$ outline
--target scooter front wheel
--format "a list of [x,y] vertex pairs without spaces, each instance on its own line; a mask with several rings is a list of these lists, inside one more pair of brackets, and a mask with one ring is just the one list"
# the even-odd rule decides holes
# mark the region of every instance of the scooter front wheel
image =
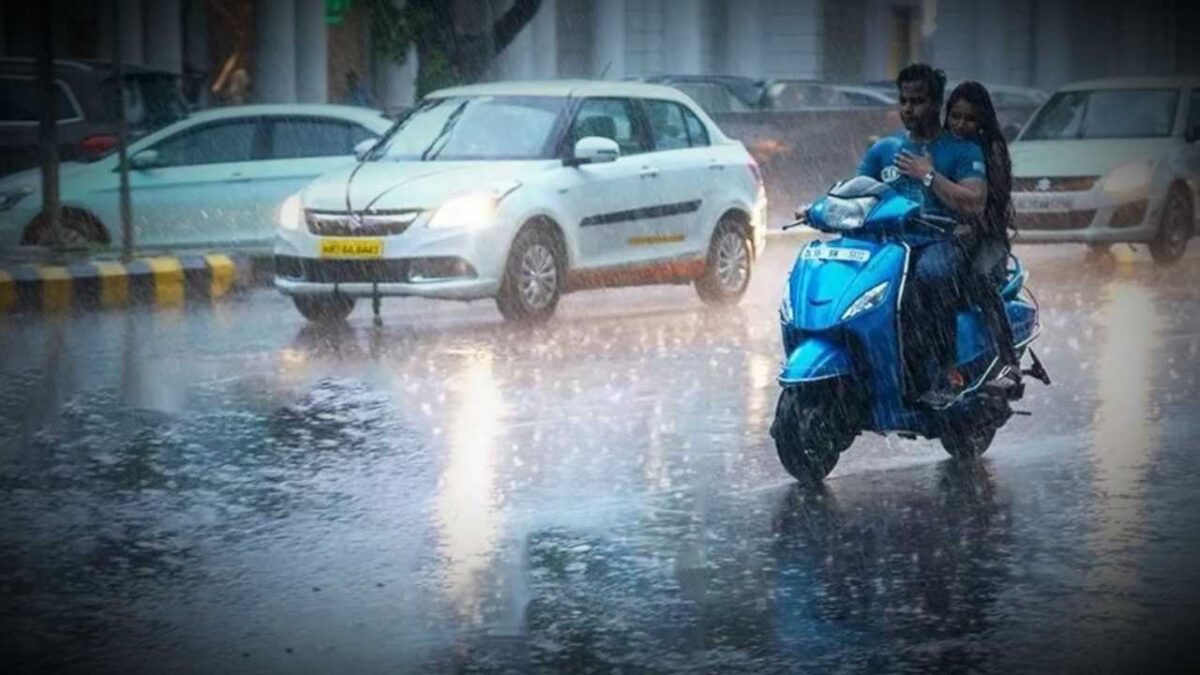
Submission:
[[778,456],[785,469],[802,484],[811,485],[820,484],[836,465],[841,452],[850,446],[856,433],[844,427],[831,400],[808,396],[799,387],[785,387],[780,394],[775,419],[770,431],[775,441]]
[[986,422],[982,422],[972,426],[965,424],[951,424],[941,437],[941,443],[946,452],[955,459],[964,460],[976,459],[984,454],[990,446],[998,429],[994,425]]

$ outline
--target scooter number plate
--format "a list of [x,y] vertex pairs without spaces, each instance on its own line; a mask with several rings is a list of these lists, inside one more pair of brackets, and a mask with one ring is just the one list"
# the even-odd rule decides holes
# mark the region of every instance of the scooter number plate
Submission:
[[870,252],[865,250],[846,248],[821,247],[810,247],[803,250],[802,259],[829,260],[848,262],[864,263],[868,261],[870,256]]

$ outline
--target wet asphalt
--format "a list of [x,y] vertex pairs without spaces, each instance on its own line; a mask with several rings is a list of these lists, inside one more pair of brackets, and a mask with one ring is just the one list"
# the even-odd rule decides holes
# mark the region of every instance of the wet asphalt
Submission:
[[1123,672],[1195,666],[1200,625],[1200,368],[1200,258],[1196,247],[1177,268],[1157,269],[1144,251],[1089,262],[1079,246],[1022,247],[1046,329],[1035,346],[1055,381],[1049,389],[1036,385],[981,462],[953,463],[936,443],[861,435],[820,490],[800,490],[779,465],[770,436],[780,352],[776,307],[798,240],[774,239],[743,303],[733,310],[706,310],[689,287],[651,287],[572,294],[549,325],[531,330],[506,326],[492,304],[386,300],[383,328],[374,328],[364,303],[342,328],[308,327],[285,299],[264,288],[208,308],[78,314],[71,317],[0,317],[0,658],[9,672],[783,672]]

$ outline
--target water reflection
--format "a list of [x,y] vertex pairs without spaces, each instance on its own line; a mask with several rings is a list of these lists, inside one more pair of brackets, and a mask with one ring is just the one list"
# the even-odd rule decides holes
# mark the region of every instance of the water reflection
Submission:
[[903,666],[962,672],[983,666],[987,656],[979,638],[987,634],[996,620],[990,613],[1010,574],[1013,536],[1009,502],[999,493],[988,464],[945,462],[938,466],[935,491],[928,493],[923,481],[897,488],[892,475],[886,484],[845,482],[813,493],[793,486],[784,497],[774,518],[778,538],[775,549],[778,600],[774,604],[779,650],[802,662],[817,659],[823,666],[886,671]]
[[1159,437],[1152,398],[1152,386],[1163,323],[1152,292],[1140,282],[1130,279],[1119,279],[1108,283],[1103,292],[1105,305],[1100,318],[1104,337],[1097,368],[1097,393],[1099,400],[1092,426],[1091,460],[1093,465],[1095,487],[1102,496],[1095,511],[1094,529],[1089,546],[1099,564],[1096,579],[1105,595],[1122,594],[1137,590],[1139,573],[1136,565],[1141,556],[1113,556],[1121,551],[1135,550],[1145,543],[1144,489],[1147,470],[1156,453]]
[[436,520],[440,531],[448,598],[461,614],[469,620],[480,620],[483,600],[477,591],[492,558],[501,523],[499,506],[496,502],[497,450],[505,404],[493,372],[493,356],[490,351],[480,350],[465,357],[460,375],[451,380],[451,393],[447,400],[446,464],[439,481],[439,493],[435,500]]

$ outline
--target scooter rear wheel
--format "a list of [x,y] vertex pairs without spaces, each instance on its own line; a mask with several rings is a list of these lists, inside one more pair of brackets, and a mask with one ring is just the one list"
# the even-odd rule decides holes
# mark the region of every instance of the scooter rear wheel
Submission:
[[839,417],[830,399],[819,400],[815,397],[805,396],[801,389],[796,387],[785,387],[780,394],[775,419],[770,432],[775,441],[777,452],[782,465],[799,482],[806,485],[819,485],[836,465],[841,452],[848,448],[856,435],[839,423]]

